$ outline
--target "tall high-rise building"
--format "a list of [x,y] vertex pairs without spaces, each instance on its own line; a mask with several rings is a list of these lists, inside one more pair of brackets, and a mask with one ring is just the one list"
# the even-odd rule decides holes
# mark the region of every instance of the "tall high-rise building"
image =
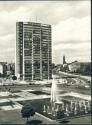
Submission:
[[52,77],[52,53],[51,36],[51,25],[38,23],[30,22],[17,22],[16,25],[16,57],[15,68],[15,72],[16,76],[20,78],[22,80],[36,80],[51,79]]

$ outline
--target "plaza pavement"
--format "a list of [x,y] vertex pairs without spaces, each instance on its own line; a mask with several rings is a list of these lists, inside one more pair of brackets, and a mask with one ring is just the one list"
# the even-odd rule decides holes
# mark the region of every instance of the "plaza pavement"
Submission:
[[[11,111],[9,112],[14,111],[20,110],[19,111],[20,113],[22,106],[22,105],[17,102],[19,101],[23,101],[37,99],[46,98],[50,98],[50,95],[38,95],[30,93],[30,91],[35,91],[31,89],[27,89],[29,90],[21,90],[21,92],[17,92],[13,93],[9,92],[0,92],[0,97],[6,97],[7,95],[7,98],[5,99],[1,98],[3,99],[0,99],[0,103],[12,101],[14,103],[13,107],[11,106],[0,106],[1,111],[7,111],[5,112]],[[54,121],[38,113],[35,114],[37,115],[33,118],[36,119],[43,121],[43,124],[52,124],[57,122],[55,121]],[[16,95],[20,97],[14,98],[12,97],[11,99],[10,97],[8,98],[9,95]],[[74,93],[69,94],[72,95],[70,94],[74,95]],[[90,98],[88,97],[90,96],[86,97],[86,98]],[[76,92],[75,95],[76,97]],[[14,124],[14,121],[13,122]],[[16,121],[15,122],[16,124]]]
[[[10,93],[9,91],[8,96],[6,93],[7,92],[0,92],[0,96],[4,96],[3,97],[5,96],[6,98],[6,94],[7,96],[7,98],[5,99],[1,98],[3,99],[0,99],[0,103],[3,103],[12,101],[14,103],[13,107],[11,106],[0,106],[0,109],[5,110],[10,110],[21,109],[22,107],[23,106],[19,103],[17,102],[20,101],[24,101],[38,99],[44,98],[42,99],[49,98],[50,98],[50,95],[36,95],[29,92],[28,91],[32,91],[34,90],[30,90],[26,91],[28,90],[22,90],[21,92],[17,93]],[[10,94],[12,95],[16,95],[20,97],[14,98],[12,98],[8,97]]]

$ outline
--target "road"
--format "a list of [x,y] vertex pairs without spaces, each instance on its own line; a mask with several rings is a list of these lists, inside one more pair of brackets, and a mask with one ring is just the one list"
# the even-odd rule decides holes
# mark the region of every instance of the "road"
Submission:
[[69,73],[59,71],[59,74],[63,74],[65,76],[69,76],[82,78],[86,80],[92,81],[91,80],[91,76],[89,76],[77,75]]
[[83,77],[78,75],[75,75],[63,72],[59,72],[55,74],[56,76],[56,78],[60,79],[65,78],[63,79],[67,79],[68,83],[67,81],[67,84],[61,84],[63,85],[59,84],[61,85],[58,84],[59,88],[60,88],[65,91],[67,92],[71,92],[71,91],[84,94],[91,95],[91,87],[87,88],[84,88],[86,87],[84,86],[88,84],[88,80],[87,78],[88,78],[91,79],[91,78],[88,77],[84,79],[84,75]]
[[17,91],[29,89],[34,89],[35,91],[35,89],[40,91],[41,89],[42,91],[43,86],[41,85],[30,85],[26,84],[18,85],[14,84],[16,85],[3,85],[5,86],[0,85],[1,91],[5,91],[11,89],[9,90],[13,92]]

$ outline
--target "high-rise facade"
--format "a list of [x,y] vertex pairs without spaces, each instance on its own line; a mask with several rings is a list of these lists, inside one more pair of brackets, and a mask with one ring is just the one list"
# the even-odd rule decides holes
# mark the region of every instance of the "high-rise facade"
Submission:
[[36,80],[51,79],[52,77],[52,54],[51,37],[51,25],[44,24],[31,22],[17,22],[16,25],[16,57],[15,68],[15,72],[16,76],[20,77],[20,79],[27,80]]

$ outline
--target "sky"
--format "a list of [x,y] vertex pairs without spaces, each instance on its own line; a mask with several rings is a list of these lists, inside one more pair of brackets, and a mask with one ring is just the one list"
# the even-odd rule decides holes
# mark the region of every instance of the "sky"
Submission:
[[90,0],[71,1],[65,0],[67,1],[62,0],[64,1],[16,1],[0,1],[0,62],[3,61],[14,62],[15,58],[15,53],[16,33],[16,22],[19,21],[37,22],[47,24],[51,24],[52,26],[52,57],[53,63],[58,64],[62,64],[63,55],[67,56],[66,57],[66,62],[71,62],[76,60],[82,62],[89,62],[91,59],[91,12],[91,7]]

